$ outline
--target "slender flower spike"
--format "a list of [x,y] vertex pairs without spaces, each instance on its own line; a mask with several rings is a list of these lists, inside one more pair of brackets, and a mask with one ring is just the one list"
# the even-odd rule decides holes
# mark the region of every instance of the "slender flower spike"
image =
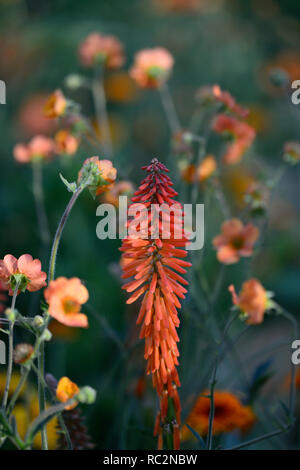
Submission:
[[166,49],[158,47],[160,48],[148,49],[142,50],[135,55],[134,64],[130,71],[130,75],[141,88],[158,88],[168,79],[174,64],[174,60],[171,54]]
[[0,262],[0,280],[7,290],[9,290],[9,294],[12,295],[17,285],[18,285],[18,293],[27,290],[31,292],[37,291],[46,285],[46,273],[41,271],[41,263],[39,259],[33,259],[31,255],[27,254],[22,255],[19,259],[15,258],[13,255],[7,254]]
[[[59,401],[63,403],[64,403],[71,399],[76,395],[78,394],[80,390],[78,386],[67,377],[63,377],[59,380],[56,391],[56,396]],[[77,406],[78,402],[76,401],[72,404],[68,406],[66,406],[65,410],[71,410]]]
[[272,301],[269,297],[267,292],[259,281],[255,279],[251,279],[243,283],[241,291],[238,296],[233,285],[230,285],[228,289],[231,292],[232,296],[233,303],[240,309],[242,313],[246,315],[248,324],[259,324],[263,322],[265,312],[272,307]]
[[88,328],[88,320],[86,315],[79,312],[82,304],[86,303],[89,297],[88,291],[78,278],[67,279],[64,277],[60,277],[55,280],[50,282],[49,286],[44,293],[45,299],[49,305],[49,314],[59,322],[67,326]]
[[[180,384],[177,369],[179,352],[177,346],[179,340],[176,329],[180,324],[177,309],[181,307],[179,299],[185,299],[187,281],[181,276],[191,264],[183,259],[188,254],[183,248],[187,243],[182,224],[181,206],[172,199],[177,194],[172,187],[173,183],[166,173],[168,169],[154,158],[150,165],[143,168],[148,174],[133,197],[129,212],[141,203],[146,209],[146,213],[142,210],[142,218],[138,217],[139,235],[130,233],[131,225],[137,221],[136,217],[129,224],[129,235],[123,242],[121,249],[122,253],[123,279],[133,278],[122,287],[131,294],[127,301],[128,305],[142,297],[142,301],[137,320],[137,324],[142,324],[140,338],[145,338],[145,352],[144,356],[147,361],[147,375],[152,374],[152,382],[157,391],[160,401],[160,411],[157,417],[154,432],[158,437],[158,446],[161,447],[163,442],[163,432],[165,425],[172,430],[174,446],[179,449],[178,429],[176,425],[180,423],[180,412],[181,408],[177,388]],[[169,230],[164,228],[164,222],[169,222]],[[157,235],[154,239],[153,233]]]

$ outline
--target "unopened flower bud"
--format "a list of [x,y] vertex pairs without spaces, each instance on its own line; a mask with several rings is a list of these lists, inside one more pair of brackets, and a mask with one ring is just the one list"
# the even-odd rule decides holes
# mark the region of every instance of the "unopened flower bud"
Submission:
[[81,388],[80,391],[76,397],[76,398],[80,403],[91,404],[95,402],[96,398],[96,392],[92,387],[88,386],[85,386]]
[[10,322],[14,322],[16,319],[16,311],[12,309],[9,308],[5,310],[5,314],[7,318]]
[[74,90],[84,85],[85,81],[86,81],[85,78],[77,74],[69,74],[65,79],[65,84],[69,89]]
[[34,350],[33,346],[29,344],[25,343],[21,343],[16,346],[13,353],[13,359],[16,364],[23,364],[25,363],[32,357]]
[[33,319],[33,323],[32,323],[35,328],[39,328],[43,326],[44,324],[44,320],[42,316],[38,315],[36,315]]
[[41,336],[41,340],[44,341],[50,341],[52,337],[52,333],[47,329],[45,329],[42,334]]

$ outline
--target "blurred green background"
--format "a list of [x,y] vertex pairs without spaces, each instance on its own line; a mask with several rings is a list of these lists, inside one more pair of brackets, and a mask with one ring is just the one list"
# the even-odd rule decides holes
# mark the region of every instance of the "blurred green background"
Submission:
[[[186,127],[195,105],[195,92],[203,85],[216,83],[233,94],[239,102],[250,108],[250,122],[257,130],[258,135],[251,153],[254,161],[259,160],[261,169],[273,173],[282,165],[282,149],[285,141],[299,138],[300,109],[290,103],[290,99],[273,86],[269,79],[269,70],[273,67],[285,69],[292,80],[300,79],[300,9],[298,0],[212,0],[200,1],[197,11],[172,11],[157,0],[103,0],[98,2],[73,0],[0,0],[0,78],[7,83],[7,104],[0,106],[1,145],[0,150],[0,203],[1,225],[0,235],[1,259],[7,252],[19,256],[26,252],[43,259],[43,267],[47,272],[48,254],[41,250],[31,185],[31,167],[17,164],[11,153],[16,142],[28,140],[44,124],[25,107],[34,96],[43,96],[55,89],[64,87],[64,78],[71,73],[90,73],[81,69],[77,57],[78,43],[92,31],[116,35],[125,44],[126,58],[124,76],[132,63],[135,52],[145,47],[164,46],[175,56],[175,67],[169,84],[182,124]],[[86,331],[66,331],[56,335],[47,352],[47,370],[57,377],[67,375],[79,385],[88,384],[98,389],[97,404],[84,410],[92,437],[98,449],[155,448],[156,444],[152,431],[156,400],[150,381],[141,397],[136,388],[145,368],[142,344],[136,344],[135,320],[136,308],[125,308],[125,296],[120,288],[118,240],[99,241],[96,236],[96,202],[85,192],[76,205],[67,224],[59,251],[56,275],[77,276],[85,282],[90,294],[90,328]],[[114,165],[122,170],[122,176],[137,185],[143,173],[138,169],[155,156],[165,162],[170,153],[170,135],[158,94],[136,90],[132,83],[125,80],[124,91],[112,87],[108,102],[108,108],[114,131]],[[299,167],[285,173],[274,196],[270,218],[271,232],[266,236],[264,252],[256,263],[256,274],[268,289],[275,292],[277,301],[297,315],[300,301],[299,203]],[[52,235],[70,195],[58,177],[60,171],[69,180],[74,180],[84,159],[97,153],[94,149],[81,146],[76,156],[66,161],[55,160],[45,165],[43,173],[47,213]],[[182,357],[180,371],[183,383],[183,398],[189,395],[194,374],[199,374],[192,393],[199,393],[207,384],[200,360],[194,356],[193,346],[199,339],[190,337],[194,321],[187,315],[181,343]],[[217,234],[219,223],[207,235],[204,251],[208,272],[214,280],[215,255],[211,248],[211,236]],[[65,89],[65,94],[82,103],[82,110],[90,117],[94,116],[91,99],[86,90],[70,93]],[[22,312],[35,315],[39,294],[30,297],[26,294],[19,298],[18,307]],[[279,378],[271,390],[272,394],[277,392],[288,372],[287,361],[279,367]],[[237,186],[253,165],[249,160],[235,177]],[[226,274],[229,283],[240,276],[239,268],[234,267]],[[275,323],[264,338],[271,341],[281,327]],[[231,301],[225,289],[220,304],[220,311]],[[251,354],[257,351],[261,337],[249,346]],[[233,386],[234,380],[224,379],[224,386]],[[207,219],[216,217],[213,212],[206,214]],[[188,411],[188,402],[183,399],[183,407]]]

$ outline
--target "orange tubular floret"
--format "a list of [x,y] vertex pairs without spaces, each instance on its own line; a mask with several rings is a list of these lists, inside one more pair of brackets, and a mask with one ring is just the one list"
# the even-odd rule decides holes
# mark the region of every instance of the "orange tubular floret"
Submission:
[[[153,385],[156,389],[160,399],[160,411],[157,416],[155,424],[154,435],[158,436],[158,445],[161,449],[163,442],[163,426],[170,422],[168,413],[169,401],[172,400],[175,414],[172,418],[174,449],[179,449],[180,400],[177,389],[180,383],[176,367],[178,363],[179,352],[177,346],[179,340],[176,330],[180,323],[177,310],[181,305],[178,298],[184,299],[187,292],[185,286],[189,283],[180,275],[186,273],[186,267],[192,266],[188,261],[182,260],[188,255],[184,248],[187,242],[183,227],[183,215],[180,211],[180,205],[170,198],[178,194],[170,187],[174,184],[165,173],[169,170],[154,158],[149,166],[142,168],[149,173],[133,196],[131,208],[142,203],[147,207],[148,216],[140,219],[140,225],[134,228],[139,231],[141,238],[130,235],[124,240],[121,249],[124,261],[123,278],[130,280],[122,287],[131,295],[126,303],[131,303],[143,296],[136,324],[142,324],[139,337],[145,339],[145,351],[144,356],[147,361],[147,374],[152,374]],[[159,211],[156,205],[154,213],[150,210],[154,205],[163,204]],[[172,207],[170,214],[166,209],[176,203],[176,208]],[[142,237],[148,230],[148,240]]]

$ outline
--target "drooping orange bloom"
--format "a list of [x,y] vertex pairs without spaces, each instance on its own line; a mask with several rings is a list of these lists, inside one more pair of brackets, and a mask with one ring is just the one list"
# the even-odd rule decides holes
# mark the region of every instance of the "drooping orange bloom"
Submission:
[[262,323],[264,318],[264,314],[268,307],[268,297],[267,292],[259,281],[255,279],[251,279],[243,283],[242,288],[239,294],[237,296],[234,286],[230,285],[228,289],[231,293],[233,302],[243,313],[247,314],[247,324],[258,324]]
[[259,229],[250,223],[244,226],[244,224],[238,219],[231,219],[223,223],[221,229],[221,234],[217,236],[213,239],[213,244],[217,251],[217,257],[220,262],[226,264],[232,264],[238,262],[241,257],[247,257],[252,255],[253,251],[253,247],[259,235]]
[[197,178],[199,182],[203,182],[206,180],[216,171],[217,165],[215,157],[212,155],[207,155],[202,161],[199,165],[197,169]]
[[44,111],[45,115],[49,118],[56,118],[62,116],[65,112],[67,105],[67,101],[64,95],[61,90],[55,90],[50,96],[46,102],[44,106]]
[[132,196],[134,191],[132,183],[129,181],[118,181],[120,182],[114,184],[110,190],[105,192],[103,196],[103,200],[105,203],[109,203],[114,205],[116,207],[120,206],[119,205],[119,196],[126,196],[130,197]]
[[123,65],[125,61],[123,44],[115,36],[105,35],[95,32],[88,35],[80,45],[78,51],[79,59],[83,66],[88,67],[93,67],[98,63],[102,63],[109,69],[114,69],[119,68]]
[[[215,411],[213,425],[213,434],[216,435],[222,433],[230,432],[238,429],[245,432],[251,428],[255,420],[255,416],[250,406],[246,406],[241,403],[237,396],[229,392],[215,390],[214,395]],[[211,404],[210,399],[204,396],[199,396],[194,406],[187,419],[187,423],[190,427],[201,435],[206,435],[208,432],[209,424],[210,408]],[[189,439],[192,435],[190,430],[185,426],[182,430],[182,439]],[[200,395],[208,395],[210,391],[205,391]]]
[[227,149],[223,157],[224,163],[229,164],[235,164],[239,162],[247,149],[250,147],[254,139],[255,139],[256,133],[253,127],[246,123],[226,114],[219,114],[215,120],[213,126],[214,131],[230,139],[230,143],[228,144]]
[[46,285],[46,273],[41,271],[41,263],[39,259],[33,259],[31,255],[27,254],[22,255],[18,259],[8,253],[0,262],[0,280],[5,288],[9,290],[9,294],[12,295],[17,283],[19,284],[19,292],[26,289],[31,292],[37,291]]
[[61,129],[61,130],[57,132],[55,136],[56,152],[61,154],[70,155],[74,155],[76,152],[78,148],[79,144],[79,139],[74,135],[67,129]]
[[174,60],[171,54],[166,49],[159,47],[160,48],[146,49],[142,50],[136,54],[133,66],[130,71],[130,75],[141,88],[159,88],[168,78],[174,64]]
[[284,146],[284,160],[288,162],[289,163],[295,164],[299,162],[300,160],[300,142],[298,141],[288,141]]
[[117,171],[110,160],[99,160],[99,156],[95,156],[89,158],[85,160],[81,169],[78,174],[78,182],[80,182],[84,176],[86,171],[91,172],[91,166],[94,166],[97,172],[94,176],[94,180],[91,186],[95,187],[95,194],[98,195],[112,188],[112,185],[116,179],[117,175]]
[[13,152],[15,160],[21,163],[28,163],[34,160],[43,159],[48,159],[52,157],[54,153],[55,147],[54,141],[50,138],[42,135],[38,135],[33,137],[28,144],[17,144],[14,148]]
[[[62,377],[59,381],[57,385],[56,392],[56,396],[59,401],[63,403],[64,403],[71,399],[76,395],[78,394],[80,390],[78,386],[67,377]],[[79,403],[75,402],[74,404],[69,405],[64,409],[69,410],[74,409],[77,405]]]
[[64,277],[60,277],[55,280],[50,282],[49,286],[45,289],[44,293],[45,299],[49,305],[48,311],[51,316],[66,326],[88,328],[88,320],[86,315],[80,312],[82,304],[86,303],[89,297],[88,291],[78,278],[74,278],[68,279]]
[[[157,391],[160,401],[160,411],[157,417],[154,433],[159,436],[158,445],[161,446],[163,429],[164,424],[170,424],[173,431],[174,445],[178,449],[178,428],[172,425],[180,422],[180,403],[177,388],[180,384],[177,369],[179,352],[176,344],[179,340],[176,329],[179,325],[177,309],[182,306],[177,298],[184,299],[186,290],[182,285],[188,285],[187,281],[181,276],[191,264],[183,259],[188,253],[182,248],[186,245],[187,239],[182,228],[182,214],[172,197],[178,194],[172,188],[173,183],[166,174],[167,168],[156,159],[152,159],[150,166],[142,167],[148,172],[148,176],[144,179],[132,199],[133,203],[130,207],[129,211],[142,204],[146,211],[129,223],[129,235],[123,242],[121,250],[123,259],[130,261],[123,264],[123,278],[134,278],[122,287],[132,295],[126,302],[130,304],[143,297],[136,324],[142,323],[140,338],[145,338],[145,358],[147,362],[147,374],[152,374],[152,382]],[[176,415],[170,423],[168,414],[169,400],[172,400]],[[132,223],[138,223],[140,230],[138,234],[131,234],[130,230]],[[169,229],[164,228],[164,222],[169,223]],[[174,212],[170,214],[167,208],[173,208]]]

